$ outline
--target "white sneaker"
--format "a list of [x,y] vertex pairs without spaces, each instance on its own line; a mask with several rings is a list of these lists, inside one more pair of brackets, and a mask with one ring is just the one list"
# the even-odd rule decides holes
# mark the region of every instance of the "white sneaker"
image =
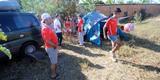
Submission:
[[113,62],[117,62],[117,59],[113,57],[111,58]]
[[109,51],[109,52],[111,56],[111,58],[113,62],[117,62],[116,56],[115,53],[114,53],[111,51]]

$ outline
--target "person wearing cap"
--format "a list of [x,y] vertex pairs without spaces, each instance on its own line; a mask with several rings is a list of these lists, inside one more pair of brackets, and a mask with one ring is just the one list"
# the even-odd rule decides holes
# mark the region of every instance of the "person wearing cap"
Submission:
[[56,33],[58,38],[58,42],[59,44],[57,45],[61,46],[63,37],[62,36],[62,26],[60,20],[60,15],[58,14],[56,14],[56,18],[54,20],[54,29]]
[[[118,26],[118,18],[120,17],[121,9],[120,8],[116,8],[116,9],[113,14],[113,16],[108,19],[105,24],[103,28],[103,33],[105,40],[108,36],[108,38],[111,42],[112,46],[112,51],[111,49],[110,53],[112,56],[111,57],[113,61],[117,61],[116,57],[115,52],[120,48],[121,44],[120,40],[118,38],[118,32],[117,34]],[[107,28],[107,32],[106,30]],[[107,33],[107,37],[106,35]]]
[[41,16],[41,21],[42,19],[41,24],[42,22],[41,28],[42,26],[41,30],[41,34],[44,42],[45,49],[48,55],[51,62],[51,72],[52,72],[51,76],[52,78],[56,78],[58,75],[56,73],[58,58],[58,50],[57,52],[58,44],[58,40],[57,36],[53,30],[50,26],[52,22],[52,20],[51,16],[47,13],[43,13]]
[[84,36],[83,29],[83,24],[84,22],[81,15],[78,15],[78,22],[77,27],[78,25],[78,31],[79,43],[80,46],[83,46],[84,42],[84,38],[83,34]]

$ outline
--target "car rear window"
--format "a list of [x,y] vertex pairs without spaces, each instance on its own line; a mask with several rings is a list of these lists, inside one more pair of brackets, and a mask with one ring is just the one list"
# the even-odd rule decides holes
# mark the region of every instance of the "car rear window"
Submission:
[[33,16],[29,15],[18,15],[14,17],[14,20],[17,27],[19,29],[32,27],[35,26],[33,27],[39,26],[39,24],[35,18]]
[[16,30],[15,29],[15,24],[13,18],[13,16],[11,15],[0,15],[0,27],[4,32],[8,32]]

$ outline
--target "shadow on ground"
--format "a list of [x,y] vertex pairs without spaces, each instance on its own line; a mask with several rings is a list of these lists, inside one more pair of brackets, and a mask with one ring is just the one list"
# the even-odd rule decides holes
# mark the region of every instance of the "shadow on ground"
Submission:
[[[0,66],[0,79],[3,80],[51,80],[50,75],[50,62],[48,57],[46,54],[44,61],[42,62],[29,62],[31,61],[25,58],[20,61],[12,61],[6,64]],[[88,80],[87,78],[82,71],[82,70],[85,71],[96,68],[97,69],[103,69],[104,67],[97,64],[95,64],[91,63],[88,59],[84,58],[77,57],[72,55],[68,55],[70,54],[66,52],[64,53],[60,53],[59,57],[58,68],[58,72],[60,76],[57,80]],[[78,49],[80,48],[75,48]]]
[[152,50],[156,52],[160,52],[160,45],[154,43],[154,42],[147,40],[149,39],[144,39],[136,36],[134,35],[128,34],[128,35],[130,39],[134,39],[135,40],[134,45],[137,46],[149,49],[150,50]]
[[155,67],[151,65],[144,65],[133,63],[128,61],[122,60],[118,60],[121,62],[123,63],[121,64],[127,64],[132,66],[135,67],[146,70],[147,71],[157,71],[155,72],[160,73],[160,68],[159,67]]
[[46,56],[44,61],[43,63],[41,62],[31,62],[31,60],[27,58],[24,58],[20,61],[14,61],[14,60],[9,62],[5,64],[0,64],[1,65],[0,68],[0,79],[3,80],[51,80],[50,77],[50,65],[49,61],[48,56]]
[[[76,46],[68,44],[64,44],[66,45],[62,48],[65,49],[70,50],[80,54],[83,55],[85,55],[91,57],[100,57],[105,55],[103,54],[97,54],[93,53],[86,49],[88,47]],[[91,44],[90,46],[92,46]]]
[[83,74],[82,70],[83,68],[83,72],[85,69],[86,71],[92,69],[90,68],[102,69],[105,67],[95,64],[91,63],[88,59],[84,58],[74,57],[76,56],[65,54],[67,53],[61,53],[61,56],[59,58],[59,71],[58,71],[60,74],[61,75],[59,80],[88,80],[86,76]]
[[96,45],[91,43],[92,42],[89,42],[85,43],[85,47],[93,48],[97,48],[105,51],[110,51],[111,49],[111,45],[110,41],[106,40],[102,40],[101,43],[101,45],[99,46]]

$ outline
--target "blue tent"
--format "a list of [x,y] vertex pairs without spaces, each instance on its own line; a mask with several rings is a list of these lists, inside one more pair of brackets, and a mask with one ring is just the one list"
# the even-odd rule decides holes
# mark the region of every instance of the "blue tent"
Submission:
[[84,30],[86,34],[85,35],[87,40],[93,43],[94,44],[98,45],[99,47],[101,43],[100,35],[101,31],[101,29],[102,29],[104,24],[101,22],[103,21],[108,18],[108,17],[101,13],[96,11],[92,11],[94,12],[90,12],[83,17],[84,21]]

